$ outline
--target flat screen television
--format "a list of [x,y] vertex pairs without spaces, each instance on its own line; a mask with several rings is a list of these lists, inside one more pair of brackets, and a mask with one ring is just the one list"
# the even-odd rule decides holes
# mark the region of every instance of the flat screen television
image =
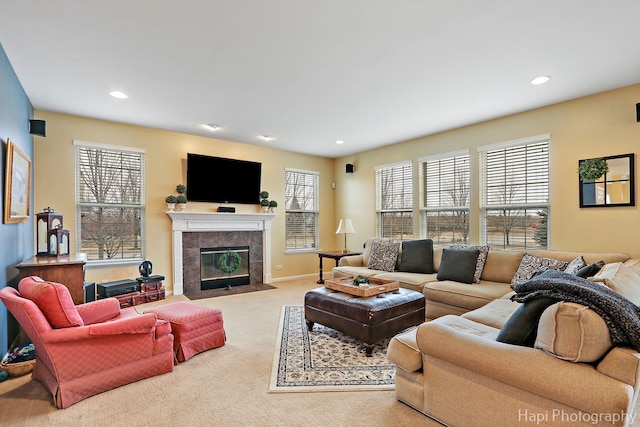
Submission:
[[189,201],[248,204],[260,204],[259,194],[261,190],[261,163],[248,161],[187,153],[187,186],[186,196]]

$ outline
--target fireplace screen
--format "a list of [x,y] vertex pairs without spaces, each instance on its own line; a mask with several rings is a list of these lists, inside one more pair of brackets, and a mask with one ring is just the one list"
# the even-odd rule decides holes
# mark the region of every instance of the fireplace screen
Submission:
[[243,246],[241,247],[227,247],[205,248],[200,248],[200,258],[201,290],[213,289],[226,287],[231,288],[232,286],[247,285],[250,283],[249,266],[249,246]]

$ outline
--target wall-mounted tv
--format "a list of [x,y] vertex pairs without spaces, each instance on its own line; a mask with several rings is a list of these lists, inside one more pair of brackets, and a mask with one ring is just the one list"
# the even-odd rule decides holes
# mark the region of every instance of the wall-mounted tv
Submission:
[[189,201],[248,204],[260,204],[259,194],[261,190],[261,163],[241,160],[187,153],[187,189],[186,196]]

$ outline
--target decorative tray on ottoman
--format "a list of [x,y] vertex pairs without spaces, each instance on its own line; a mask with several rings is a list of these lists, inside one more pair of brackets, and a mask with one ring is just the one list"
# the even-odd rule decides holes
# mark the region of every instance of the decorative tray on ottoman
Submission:
[[[324,280],[326,288],[343,292],[356,296],[365,297],[377,295],[382,293],[394,291],[399,289],[399,283],[395,281],[372,278],[361,276],[348,276],[344,277]],[[365,279],[370,282],[366,284],[355,285],[354,282],[358,279]]]

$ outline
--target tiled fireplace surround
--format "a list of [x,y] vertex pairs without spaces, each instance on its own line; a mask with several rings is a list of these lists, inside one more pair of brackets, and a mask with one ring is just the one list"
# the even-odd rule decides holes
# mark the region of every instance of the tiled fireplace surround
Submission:
[[271,221],[275,215],[269,214],[250,214],[207,212],[167,212],[172,221],[173,265],[173,282],[174,294],[201,295],[212,290],[200,291],[200,248],[207,248],[229,246],[249,246],[250,272],[251,284],[271,283]]

